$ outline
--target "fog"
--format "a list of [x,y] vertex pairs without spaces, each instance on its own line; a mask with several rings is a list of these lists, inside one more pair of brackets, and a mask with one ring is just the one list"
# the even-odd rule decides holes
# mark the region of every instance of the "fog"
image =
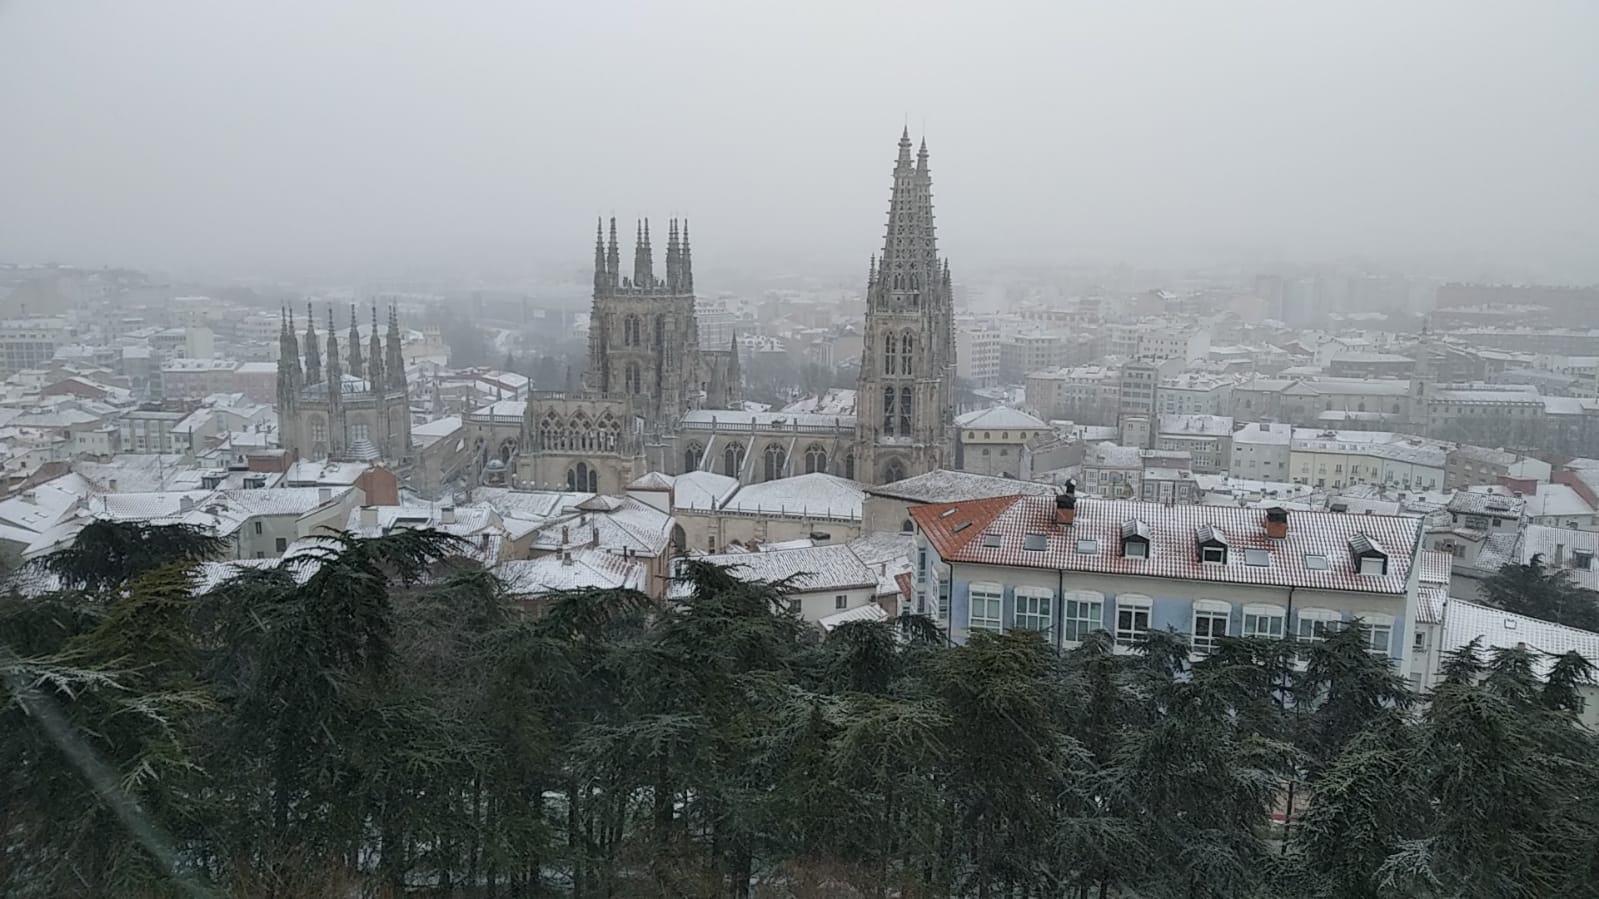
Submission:
[[962,266],[1205,253],[1243,258],[1446,253],[1534,267],[1554,278],[1599,278],[1599,53],[1599,3],[1513,2],[1160,3],[712,2],[289,2],[0,0],[0,259],[188,267],[241,272],[378,271],[417,263],[521,277],[563,277],[589,259],[595,215],[689,216],[702,267],[860,269],[879,243],[896,140],[903,125],[929,141],[942,245]]

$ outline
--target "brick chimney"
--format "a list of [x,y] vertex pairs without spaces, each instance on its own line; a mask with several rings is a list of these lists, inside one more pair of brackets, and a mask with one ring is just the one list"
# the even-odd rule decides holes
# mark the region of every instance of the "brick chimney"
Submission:
[[1068,480],[1065,487],[1065,492],[1056,496],[1055,505],[1055,520],[1058,525],[1069,527],[1074,523],[1076,515],[1076,507],[1075,484],[1072,480]]
[[1288,511],[1281,506],[1271,508],[1266,511],[1265,524],[1266,535],[1271,539],[1278,540],[1285,539],[1288,532]]

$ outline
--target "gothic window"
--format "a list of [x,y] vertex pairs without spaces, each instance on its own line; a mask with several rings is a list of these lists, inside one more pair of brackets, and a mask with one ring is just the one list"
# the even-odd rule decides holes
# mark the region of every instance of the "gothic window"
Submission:
[[908,375],[912,373],[912,361],[914,345],[914,337],[910,331],[907,331],[902,334],[900,345],[901,353],[901,372]]
[[786,460],[786,452],[779,444],[770,444],[764,452],[764,480],[770,481],[783,477]]
[[369,439],[369,428],[367,423],[363,422],[357,422],[351,426],[351,435],[352,441],[359,441]]
[[639,346],[641,342],[640,333],[640,322],[638,316],[629,314],[624,319],[624,345],[631,347],[635,347]]
[[319,443],[326,442],[328,436],[326,423],[320,418],[313,418],[311,422],[311,438],[314,443]]
[[746,453],[745,447],[740,443],[734,442],[728,445],[723,454],[723,460],[724,474],[729,477],[738,478]]
[[909,386],[901,388],[899,416],[900,422],[900,432],[904,437],[912,434],[912,415],[913,409],[912,390]]
[[590,467],[585,463],[579,462],[567,471],[567,489],[576,492],[598,492],[597,477],[597,470]]
[[698,442],[689,444],[684,453],[684,472],[694,471],[698,469],[704,454],[704,449]]
[[891,436],[896,433],[895,428],[896,421],[895,410],[896,390],[891,386],[884,388],[883,429],[885,434]]
[[636,364],[631,363],[626,366],[625,373],[626,394],[635,396],[641,394],[641,383],[642,379],[640,367]]
[[885,354],[884,371],[885,374],[894,374],[897,368],[896,357],[898,342],[893,334],[886,334],[884,340],[884,350]]
[[592,429],[586,416],[580,412],[571,419],[571,427],[567,432],[564,449],[586,451],[592,449],[591,442]]
[[845,477],[852,480],[855,478],[855,458],[852,453],[845,456]]
[[826,472],[828,459],[825,449],[818,444],[812,444],[805,450],[805,473]]
[[597,450],[611,452],[616,451],[619,441],[620,424],[608,411],[603,413],[598,423],[595,439]]
[[906,477],[904,465],[898,460],[889,460],[884,467],[884,483],[891,483],[902,480]]
[[656,316],[654,323],[654,346],[657,350],[664,346],[665,341],[664,330],[665,316]]

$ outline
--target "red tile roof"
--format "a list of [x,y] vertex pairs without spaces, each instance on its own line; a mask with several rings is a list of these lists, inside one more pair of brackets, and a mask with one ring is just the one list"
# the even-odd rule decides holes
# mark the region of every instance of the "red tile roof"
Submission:
[[[1264,534],[1264,510],[1222,506],[1176,505],[1077,497],[1075,523],[1068,528],[1056,524],[1054,496],[1015,496],[1010,497],[914,507],[908,511],[931,544],[945,561],[1256,585],[1396,594],[1404,594],[1422,523],[1419,518],[1298,511],[1290,513],[1287,538],[1275,541]],[[1349,544],[1360,535],[1390,554],[1385,575],[1360,575]],[[1121,553],[1122,527],[1128,520],[1144,521],[1150,536],[1149,559],[1124,558]],[[1227,534],[1228,563],[1203,563],[1198,558],[1196,530],[1207,527]],[[1249,550],[1266,551],[1270,563],[1259,567],[1245,563]],[[1044,550],[1023,549],[1026,535],[1043,535]],[[1309,568],[1305,562],[1306,555],[1325,556],[1327,568]],[[1076,545],[1083,540],[1097,540],[1097,553],[1079,553]],[[985,546],[981,536],[998,537],[999,546]]]

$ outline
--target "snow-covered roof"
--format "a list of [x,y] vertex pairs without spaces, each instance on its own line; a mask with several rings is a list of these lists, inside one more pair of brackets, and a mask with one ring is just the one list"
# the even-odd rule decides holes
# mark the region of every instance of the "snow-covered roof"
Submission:
[[1048,484],[1004,478],[946,469],[938,469],[885,485],[870,487],[865,490],[871,495],[920,503],[955,501],[1022,494],[1055,494],[1057,488]]
[[353,485],[370,466],[363,462],[344,462],[326,460],[322,461],[301,461],[293,463],[285,474],[284,482],[291,485]]
[[579,548],[564,554],[552,554],[533,559],[502,562],[494,570],[512,595],[534,597],[556,591],[590,588],[608,589],[621,588],[644,590],[647,585],[648,572],[647,561],[637,557],[630,558],[593,548]]
[[712,511],[720,507],[740,487],[737,479],[707,471],[693,471],[676,476],[673,483],[674,508],[695,511]]
[[811,432],[834,433],[853,435],[856,424],[856,415],[777,412],[757,412],[726,410],[694,410],[686,413],[679,419],[679,428],[687,430],[789,430]]
[[1018,409],[1002,406],[995,406],[965,413],[956,418],[955,423],[961,429],[1019,430],[1041,430],[1049,428],[1045,422],[1032,415]]
[[1477,515],[1488,515],[1509,518],[1520,518],[1525,508],[1524,499],[1514,496],[1508,489],[1501,487],[1475,489],[1457,490],[1451,497],[1446,507],[1450,513]]
[[672,489],[674,481],[673,477],[660,472],[651,471],[635,479],[625,486],[629,490],[652,491],[664,491]]
[[1534,664],[1540,677],[1546,674],[1555,656],[1574,651],[1591,661],[1599,660],[1599,634],[1512,613],[1452,597],[1445,609],[1441,649],[1446,652],[1458,649],[1480,637],[1483,649],[1496,648],[1510,649],[1522,645],[1541,654]]
[[817,623],[824,631],[830,632],[842,624],[858,622],[883,622],[888,620],[888,614],[881,606],[873,602],[855,608],[837,612],[819,619]]
[[863,486],[858,482],[825,473],[816,472],[745,486],[723,504],[720,511],[765,515],[785,515],[859,520],[865,495]]
[[1226,437],[1233,433],[1233,418],[1224,416],[1189,414],[1161,414],[1158,418],[1159,433],[1164,437],[1182,437],[1186,436],[1205,437]]
[[[710,554],[698,557],[700,561],[728,566],[739,579],[774,582],[787,581],[795,593],[831,592],[840,590],[876,588],[878,581],[878,573],[861,560],[849,546],[844,544],[832,544],[807,548],[758,552]],[[670,597],[678,598],[688,595],[692,588],[686,583],[676,582],[667,590]]]

